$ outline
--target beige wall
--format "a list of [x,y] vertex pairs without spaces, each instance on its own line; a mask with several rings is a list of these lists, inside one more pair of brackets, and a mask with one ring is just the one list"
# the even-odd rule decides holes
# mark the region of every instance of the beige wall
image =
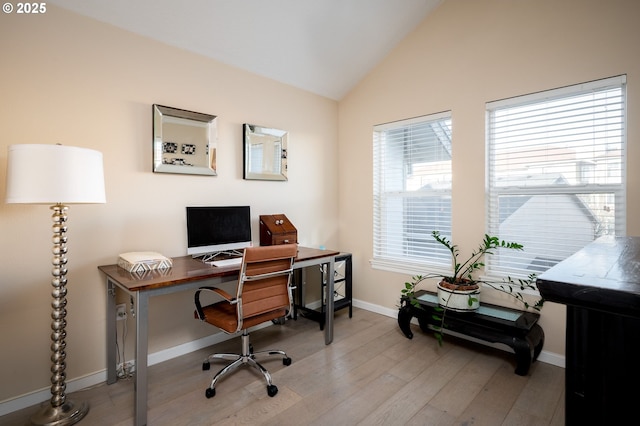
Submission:
[[[485,173],[485,102],[627,73],[628,79],[628,189],[627,230],[629,235],[640,235],[640,168],[634,166],[640,157],[640,123],[637,119],[640,108],[640,57],[637,53],[640,40],[640,2],[631,0],[446,0],[339,104],[340,231],[340,244],[354,253],[354,298],[390,308],[396,307],[402,284],[411,277],[372,269],[369,263],[372,253],[372,128],[376,124],[448,110],[452,111],[453,137],[453,239],[467,253],[475,247],[485,231],[484,196]],[[545,351],[564,356],[565,308],[549,302],[543,309],[541,322],[546,334]],[[484,292],[483,299],[496,300],[489,292]]]
[[[47,206],[4,204],[7,145],[30,143],[60,143],[96,149],[104,153],[107,205],[71,205],[68,226],[68,279],[67,374],[70,381],[105,369],[105,283],[95,267],[116,262],[118,253],[136,250],[153,250],[172,256],[186,255],[185,205],[251,205],[254,242],[258,243],[258,214],[285,213],[297,228],[300,243],[310,246],[337,247],[337,206],[335,202],[337,141],[337,102],[268,80],[73,14],[49,5],[45,16],[0,15],[0,131],[0,271],[0,334],[3,344],[0,353],[0,401],[50,387],[51,214]],[[218,115],[218,177],[159,174],[151,173],[152,103]],[[242,176],[242,124],[246,122],[289,130],[289,182],[243,181]],[[160,297],[151,303],[150,353],[212,334],[212,329],[193,320],[192,294],[188,292]],[[133,344],[127,345],[128,359],[133,356]]]
[[[640,125],[636,120],[640,97],[640,58],[637,53],[640,30],[635,21],[640,14],[640,3],[633,0],[447,0],[339,104],[75,15],[49,5],[47,15],[24,17],[0,15],[1,78],[0,83],[0,196],[3,200],[7,145],[22,143],[61,143],[97,149],[104,153],[108,204],[71,207],[69,214],[68,378],[75,379],[105,369],[105,285],[95,266],[114,262],[121,251],[156,250],[173,257],[186,254],[184,206],[199,204],[251,204],[257,242],[257,214],[285,212],[298,229],[301,244],[333,247],[354,253],[354,298],[394,311],[402,283],[410,277],[371,269],[372,234],[372,127],[376,124],[446,110],[453,111],[454,141],[454,237],[464,250],[474,247],[484,231],[484,103],[493,100],[624,73],[628,74],[629,159],[640,159]],[[0,401],[49,387],[49,357],[51,226],[48,207],[0,204],[0,335],[4,343],[0,356]],[[219,115],[219,177],[151,174],[151,106],[155,103]],[[247,122],[290,130],[289,183],[242,181],[241,124]],[[188,293],[160,297],[151,304],[151,353],[211,334],[211,330],[192,320],[192,294]],[[541,319],[547,336],[545,351],[564,355],[564,307],[548,303]],[[640,170],[629,167],[628,235],[640,235]]]

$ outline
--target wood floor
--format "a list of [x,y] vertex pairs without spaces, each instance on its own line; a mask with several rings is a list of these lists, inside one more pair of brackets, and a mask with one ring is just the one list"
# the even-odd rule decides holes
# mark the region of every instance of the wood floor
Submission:
[[[466,425],[564,425],[564,369],[535,361],[527,377],[514,375],[515,361],[513,354],[446,337],[444,347],[439,347],[432,336],[423,334],[416,325],[413,339],[409,340],[400,332],[395,319],[355,308],[352,319],[345,310],[336,312],[334,343],[325,347],[323,335],[316,323],[304,318],[252,332],[251,339],[255,349],[284,349],[293,360],[291,366],[284,366],[279,358],[262,362],[271,373],[279,391],[275,398],[268,397],[262,377],[248,368],[241,368],[218,384],[215,397],[207,399],[204,392],[213,374],[220,367],[214,362],[210,371],[201,371],[202,360],[211,352],[237,352],[240,339],[235,339],[149,367],[149,426],[200,425]],[[95,426],[133,425],[133,380],[121,380],[113,385],[102,384],[67,396],[90,402],[90,412],[80,424]],[[0,417],[1,425],[25,425],[37,406]]]

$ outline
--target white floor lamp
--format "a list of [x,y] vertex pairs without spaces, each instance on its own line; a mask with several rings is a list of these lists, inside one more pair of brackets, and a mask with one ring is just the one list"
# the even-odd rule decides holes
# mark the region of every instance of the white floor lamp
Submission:
[[70,425],[79,422],[89,411],[89,404],[68,399],[65,394],[66,342],[66,277],[67,249],[66,224],[68,207],[64,204],[85,203],[106,203],[102,154],[97,151],[84,148],[56,145],[23,144],[9,146],[8,154],[6,203],[51,204],[53,224],[52,312],[51,357],[52,364],[51,391],[52,397],[49,405],[45,405],[31,417],[32,424],[54,426]]

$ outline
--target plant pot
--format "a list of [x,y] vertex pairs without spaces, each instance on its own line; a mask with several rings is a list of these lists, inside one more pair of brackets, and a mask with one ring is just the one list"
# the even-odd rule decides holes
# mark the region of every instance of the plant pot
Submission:
[[478,284],[464,285],[455,285],[442,280],[437,286],[437,292],[439,304],[441,307],[458,312],[474,312],[479,308],[480,294],[480,290]]

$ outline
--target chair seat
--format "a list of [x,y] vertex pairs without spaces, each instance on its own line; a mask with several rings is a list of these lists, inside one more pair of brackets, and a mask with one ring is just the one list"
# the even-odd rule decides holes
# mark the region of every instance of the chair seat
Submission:
[[[228,333],[235,333],[238,329],[238,320],[235,305],[232,305],[225,301],[221,301],[202,308],[205,316],[204,321],[221,329]],[[268,312],[244,319],[241,329],[246,329],[264,322],[283,317],[287,314],[287,310],[283,307],[282,309]],[[197,311],[194,311],[194,317],[198,319]]]

